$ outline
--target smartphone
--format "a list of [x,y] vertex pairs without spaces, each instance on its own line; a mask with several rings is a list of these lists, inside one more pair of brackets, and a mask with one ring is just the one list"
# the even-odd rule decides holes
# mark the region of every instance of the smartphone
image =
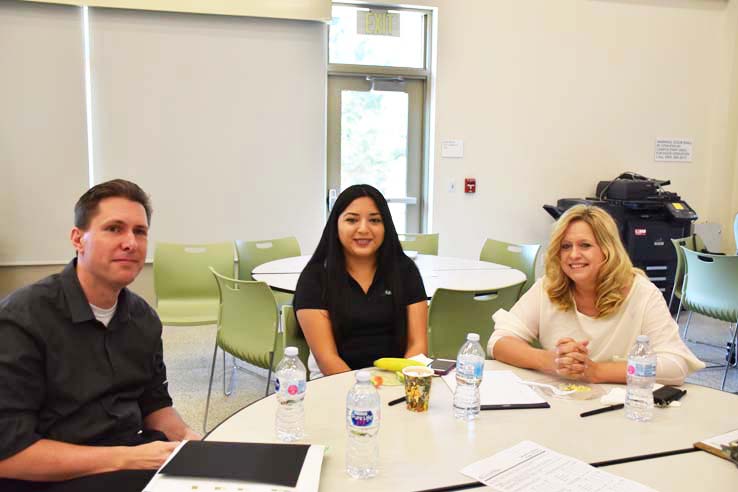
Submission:
[[455,368],[456,362],[455,360],[441,359],[434,359],[429,365],[430,368],[433,369],[436,375],[444,375],[448,374],[451,370]]

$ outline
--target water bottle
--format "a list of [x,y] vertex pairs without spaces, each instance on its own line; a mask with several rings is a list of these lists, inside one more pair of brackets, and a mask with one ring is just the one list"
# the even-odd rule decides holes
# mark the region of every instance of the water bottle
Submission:
[[652,418],[654,405],[653,392],[656,370],[656,356],[652,353],[648,336],[640,334],[628,356],[627,369],[627,382],[625,404],[625,414],[629,419],[637,421],[647,421]]
[[275,422],[276,435],[279,440],[289,442],[301,439],[304,435],[304,409],[303,402],[306,390],[306,368],[298,357],[298,347],[286,347],[284,351],[284,357],[278,365],[275,371],[275,392],[278,403]]
[[454,394],[453,405],[454,417],[469,421],[477,418],[480,410],[480,396],[479,387],[483,378],[485,354],[479,342],[479,335],[475,333],[469,333],[457,356],[456,371],[456,389]]
[[379,451],[378,446],[378,435],[380,420],[380,396],[370,381],[370,373],[366,371],[358,371],[356,375],[356,382],[347,395],[346,410],[346,422],[348,434],[348,439],[346,451],[346,470],[350,477],[364,479],[374,477],[378,472]]

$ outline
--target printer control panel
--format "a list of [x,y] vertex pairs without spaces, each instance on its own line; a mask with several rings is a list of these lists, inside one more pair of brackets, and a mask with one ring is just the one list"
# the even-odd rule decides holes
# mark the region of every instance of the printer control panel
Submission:
[[665,204],[670,215],[676,219],[681,220],[695,220],[698,218],[696,213],[687,203],[683,202],[669,202]]

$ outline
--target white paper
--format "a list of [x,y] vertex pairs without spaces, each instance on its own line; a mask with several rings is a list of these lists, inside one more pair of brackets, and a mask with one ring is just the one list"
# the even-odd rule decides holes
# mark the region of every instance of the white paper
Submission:
[[655,143],[655,155],[654,160],[658,162],[692,162],[693,148],[693,143],[691,139],[657,139]]
[[[547,402],[528,386],[522,383],[520,378],[511,371],[504,370],[502,371],[484,371],[482,382],[480,386],[480,397],[481,405],[529,404]],[[456,388],[456,372],[455,369],[442,377],[453,393]]]
[[731,442],[738,439],[738,429],[727,433],[701,441],[706,444],[720,450],[722,445],[727,445]]
[[555,452],[530,441],[524,441],[516,445],[470,465],[461,470],[462,473],[488,485],[498,492],[656,492],[643,485],[600,470],[574,458]]
[[441,142],[441,157],[448,158],[463,158],[463,140],[445,140]]
[[206,492],[212,491],[225,492],[243,492],[246,485],[248,491],[281,492],[293,491],[300,492],[318,492],[320,476],[325,447],[321,445],[311,445],[308,450],[295,488],[274,485],[230,480],[223,480],[180,477],[174,477],[160,474],[161,469],[177,454],[186,441],[183,441],[172,453],[142,492],[177,492],[195,490]]

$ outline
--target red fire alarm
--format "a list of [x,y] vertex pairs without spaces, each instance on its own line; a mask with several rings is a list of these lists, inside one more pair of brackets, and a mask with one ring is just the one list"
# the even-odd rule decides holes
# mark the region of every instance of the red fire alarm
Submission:
[[475,193],[476,191],[476,179],[474,178],[465,178],[465,187],[464,189],[465,193]]

